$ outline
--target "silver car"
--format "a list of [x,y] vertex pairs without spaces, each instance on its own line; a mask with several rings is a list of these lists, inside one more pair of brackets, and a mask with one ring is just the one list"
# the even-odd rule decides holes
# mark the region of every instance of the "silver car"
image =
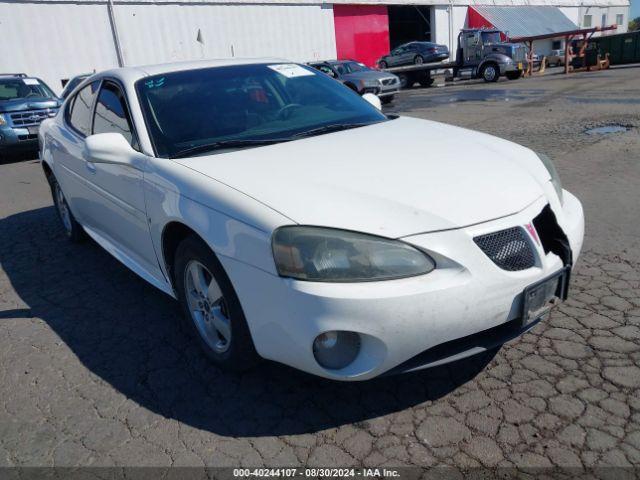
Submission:
[[383,104],[388,104],[393,100],[393,96],[400,90],[400,82],[399,77],[391,73],[370,69],[363,64],[352,60],[331,60],[327,61],[310,63],[309,65],[340,81],[360,94],[369,93],[376,94],[381,100]]

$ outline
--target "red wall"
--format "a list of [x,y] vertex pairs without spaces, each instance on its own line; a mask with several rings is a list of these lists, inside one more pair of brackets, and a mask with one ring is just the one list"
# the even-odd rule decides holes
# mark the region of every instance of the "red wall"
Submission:
[[474,11],[473,7],[468,7],[468,28],[495,28],[492,24],[475,10]]
[[337,53],[338,59],[353,59],[373,67],[379,57],[389,52],[389,26],[387,8],[383,5],[343,5],[333,4]]
[[[495,26],[472,7],[468,6],[468,28],[495,28]],[[507,40],[505,32],[501,32],[500,35],[502,42]]]

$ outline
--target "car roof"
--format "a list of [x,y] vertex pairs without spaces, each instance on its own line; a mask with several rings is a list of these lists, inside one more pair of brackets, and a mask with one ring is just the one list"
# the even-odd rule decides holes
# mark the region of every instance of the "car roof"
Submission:
[[348,59],[344,59],[340,60],[328,60],[321,63],[325,63],[331,65],[335,65],[347,63],[358,63],[354,60]]
[[196,61],[188,61],[125,67],[117,68],[97,73],[95,77],[99,78],[107,76],[111,76],[117,78],[126,83],[132,83],[142,78],[166,73],[228,66],[273,63],[296,63],[280,58],[268,57],[262,58],[243,58],[215,59]]
[[0,78],[25,78],[28,76],[24,73],[1,73],[0,71]]

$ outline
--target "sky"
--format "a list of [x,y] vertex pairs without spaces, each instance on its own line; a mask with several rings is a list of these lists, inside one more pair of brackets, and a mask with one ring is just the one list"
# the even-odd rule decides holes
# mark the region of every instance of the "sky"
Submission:
[[630,0],[631,2],[631,11],[630,15],[631,19],[633,19],[637,17],[640,17],[640,0]]

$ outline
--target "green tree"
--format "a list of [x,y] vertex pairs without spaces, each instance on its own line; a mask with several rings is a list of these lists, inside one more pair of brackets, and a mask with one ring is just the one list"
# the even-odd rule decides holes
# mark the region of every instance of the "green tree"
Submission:
[[640,17],[636,17],[636,18],[630,21],[628,26],[628,30],[631,31],[640,30]]

